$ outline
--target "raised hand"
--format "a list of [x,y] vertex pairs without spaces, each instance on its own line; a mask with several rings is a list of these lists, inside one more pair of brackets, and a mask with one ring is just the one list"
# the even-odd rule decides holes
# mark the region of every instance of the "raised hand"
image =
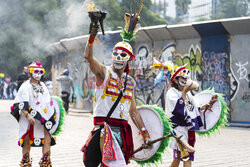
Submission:
[[94,42],[96,36],[98,32],[99,26],[97,25],[93,25],[91,28],[91,30],[89,36],[89,40],[88,38],[89,42],[90,47]]

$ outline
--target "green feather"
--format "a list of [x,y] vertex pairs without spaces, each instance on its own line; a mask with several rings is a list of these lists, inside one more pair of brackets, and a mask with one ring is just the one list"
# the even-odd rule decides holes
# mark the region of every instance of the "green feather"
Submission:
[[122,30],[120,34],[123,40],[123,41],[128,42],[129,42],[133,39],[135,38],[135,34],[133,32],[129,32],[124,28],[120,27],[118,27],[122,29],[120,30]]
[[56,96],[53,96],[53,98],[55,98],[59,106],[60,114],[60,116],[59,125],[57,129],[52,135],[55,136],[59,135],[63,130],[64,119],[66,112],[63,106],[63,102],[61,98]]
[[209,136],[215,132],[219,132],[219,129],[223,127],[228,126],[229,109],[225,101],[224,100],[223,94],[217,93],[214,92],[214,88],[207,89],[202,92],[208,92],[213,94],[217,94],[220,102],[221,104],[221,114],[219,119],[215,126],[211,129],[209,131],[205,132],[196,131],[197,134],[201,136]]
[[[137,161],[135,160],[138,164],[142,166],[147,165],[154,164],[155,166],[157,162],[162,162],[162,153],[164,152],[168,145],[170,140],[170,138],[165,138],[167,139],[162,140],[160,145],[157,151],[150,159],[143,161]],[[161,118],[163,126],[163,136],[170,134],[170,131],[172,131],[172,123],[171,123],[169,118],[167,118],[162,108],[158,107],[155,105],[144,105],[141,107],[148,107],[154,110],[158,113]]]

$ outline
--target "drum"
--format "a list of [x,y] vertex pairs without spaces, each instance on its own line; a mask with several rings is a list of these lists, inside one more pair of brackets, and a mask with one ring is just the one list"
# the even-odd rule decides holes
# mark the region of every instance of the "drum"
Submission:
[[221,94],[214,93],[213,90],[209,90],[211,91],[204,91],[194,96],[194,100],[198,108],[200,108],[204,105],[209,104],[210,101],[213,95],[218,95],[218,99],[212,106],[211,111],[209,110],[200,110],[201,120],[202,118],[203,125],[198,132],[200,132],[200,134],[206,134],[208,135],[219,129],[219,127],[224,127],[227,123],[228,122],[227,118],[228,112],[228,108],[225,103]]
[[[165,116],[165,115],[164,111],[160,108],[155,106],[148,105],[144,105],[137,108],[138,111],[144,123],[145,127],[148,131],[150,136],[150,140],[154,140],[164,136],[168,134],[170,134],[171,126],[170,122],[169,121]],[[160,160],[161,160],[161,155],[167,146],[168,146],[169,138],[166,139],[153,144],[152,147],[148,148],[149,149],[144,149],[134,154],[134,155],[133,159],[138,162],[138,163],[143,164],[143,162],[148,163],[154,163]],[[138,129],[134,123],[130,118],[128,121],[131,126],[132,130],[134,149],[135,150],[140,147],[144,144],[144,141],[142,137],[139,133]]]
[[64,121],[65,110],[63,106],[63,102],[60,97],[54,96],[52,96],[53,107],[55,112],[55,122],[56,122],[54,126],[53,126],[49,132],[54,136],[59,135],[62,130],[63,121]]

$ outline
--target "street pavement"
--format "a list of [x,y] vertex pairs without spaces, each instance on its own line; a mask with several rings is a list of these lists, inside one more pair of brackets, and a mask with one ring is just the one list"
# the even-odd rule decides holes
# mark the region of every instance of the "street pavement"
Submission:
[[[237,128],[228,127],[221,129],[221,132],[208,138],[197,136],[195,159],[193,166],[198,167],[250,167],[250,128]],[[66,115],[65,122],[64,131],[61,135],[57,137],[57,144],[52,147],[52,159],[53,167],[83,167],[82,158],[82,153],[80,150],[93,126],[92,119],[92,115],[89,113],[77,113],[73,112]],[[15,119],[9,114],[9,109],[13,102],[14,101],[2,100],[0,103],[0,119],[1,117],[0,126],[0,167],[17,167],[21,159],[21,147],[17,146],[18,130],[18,125]],[[157,164],[158,167],[169,167],[172,160],[172,150],[168,148],[164,153],[162,163]],[[41,148],[32,148],[31,155],[33,159],[33,167],[38,167],[38,163],[42,155]],[[140,166],[133,162],[128,167],[135,167]]]

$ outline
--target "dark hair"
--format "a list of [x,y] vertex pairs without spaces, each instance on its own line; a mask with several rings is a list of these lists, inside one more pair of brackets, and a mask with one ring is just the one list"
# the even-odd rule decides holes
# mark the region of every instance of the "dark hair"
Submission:
[[[172,86],[177,89],[178,89],[179,85],[173,80]],[[177,76],[176,78],[178,81],[179,77],[179,76]]]

